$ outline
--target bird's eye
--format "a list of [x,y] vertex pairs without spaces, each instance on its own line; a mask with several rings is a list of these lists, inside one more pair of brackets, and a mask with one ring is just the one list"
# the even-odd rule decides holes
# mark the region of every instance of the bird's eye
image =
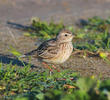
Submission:
[[64,35],[67,36],[67,34]]

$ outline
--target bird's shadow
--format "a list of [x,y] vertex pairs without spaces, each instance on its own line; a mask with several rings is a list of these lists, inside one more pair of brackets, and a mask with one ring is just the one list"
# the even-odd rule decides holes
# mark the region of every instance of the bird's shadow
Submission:
[[75,24],[77,27],[82,28],[88,25],[89,23],[87,20],[83,19],[79,19]]
[[[8,27],[15,29],[22,30],[23,31],[27,31],[31,29],[32,31],[36,31],[36,27],[35,29],[32,25],[25,25],[14,22],[8,21],[7,22]],[[82,28],[87,25],[88,25],[88,21],[84,19],[78,19],[80,20],[76,21],[75,25],[81,28]]]
[[[0,54],[0,61],[5,64],[9,64],[12,63],[10,64],[20,66],[28,65],[30,64],[24,61],[21,61],[17,58],[16,57],[12,58],[11,56],[7,56],[7,55]],[[28,31],[30,29],[34,31],[35,29],[30,25],[23,25],[15,22],[7,21],[7,26],[11,28],[24,31]],[[39,66],[31,65],[32,69],[33,67],[37,67]]]
[[23,25],[15,22],[7,21],[7,23],[8,27],[19,30],[26,31],[30,30],[30,29],[34,31],[35,29],[35,28],[31,26],[33,25]]
[[[10,57],[11,56],[7,55],[0,54],[0,62],[2,62],[4,64],[9,64],[16,65],[20,67],[24,67],[25,66],[30,64],[24,61],[20,61],[19,59]],[[38,66],[36,66],[31,64],[31,68],[34,68]]]

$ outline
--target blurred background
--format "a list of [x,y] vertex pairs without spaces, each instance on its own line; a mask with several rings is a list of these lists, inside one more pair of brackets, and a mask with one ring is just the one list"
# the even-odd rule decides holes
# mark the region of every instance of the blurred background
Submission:
[[25,21],[33,17],[41,17],[39,18],[47,20],[52,17],[56,20],[63,19],[67,19],[63,21],[70,21],[71,23],[71,19],[77,21],[75,20],[84,18],[83,19],[94,16],[100,16],[105,18],[106,17],[110,16],[110,0],[0,0],[0,23],[4,23],[9,20],[13,20],[19,22]]

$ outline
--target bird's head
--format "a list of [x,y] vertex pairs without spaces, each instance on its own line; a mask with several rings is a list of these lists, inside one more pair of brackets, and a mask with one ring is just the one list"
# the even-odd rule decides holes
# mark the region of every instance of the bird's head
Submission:
[[74,36],[75,35],[71,34],[73,33],[68,30],[63,30],[60,32],[59,33],[56,38],[57,40],[63,43],[64,42],[71,42]]

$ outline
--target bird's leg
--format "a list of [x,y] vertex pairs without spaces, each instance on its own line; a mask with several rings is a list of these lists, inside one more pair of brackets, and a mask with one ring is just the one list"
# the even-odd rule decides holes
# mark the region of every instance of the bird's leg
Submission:
[[43,62],[42,62],[44,66],[44,67],[49,69],[51,75],[52,70],[53,72],[52,68],[54,68],[54,69],[58,71],[56,72],[60,72],[59,68],[58,70],[53,64],[51,69],[50,67],[49,67],[47,63]]
[[58,71],[56,72],[60,72],[59,68],[58,70],[53,64],[52,67],[53,68],[56,70]]
[[56,70],[57,69],[53,64],[52,67],[53,68]]
[[53,71],[48,65],[48,64],[44,62],[41,63],[45,66],[44,67],[49,69],[51,73]]

